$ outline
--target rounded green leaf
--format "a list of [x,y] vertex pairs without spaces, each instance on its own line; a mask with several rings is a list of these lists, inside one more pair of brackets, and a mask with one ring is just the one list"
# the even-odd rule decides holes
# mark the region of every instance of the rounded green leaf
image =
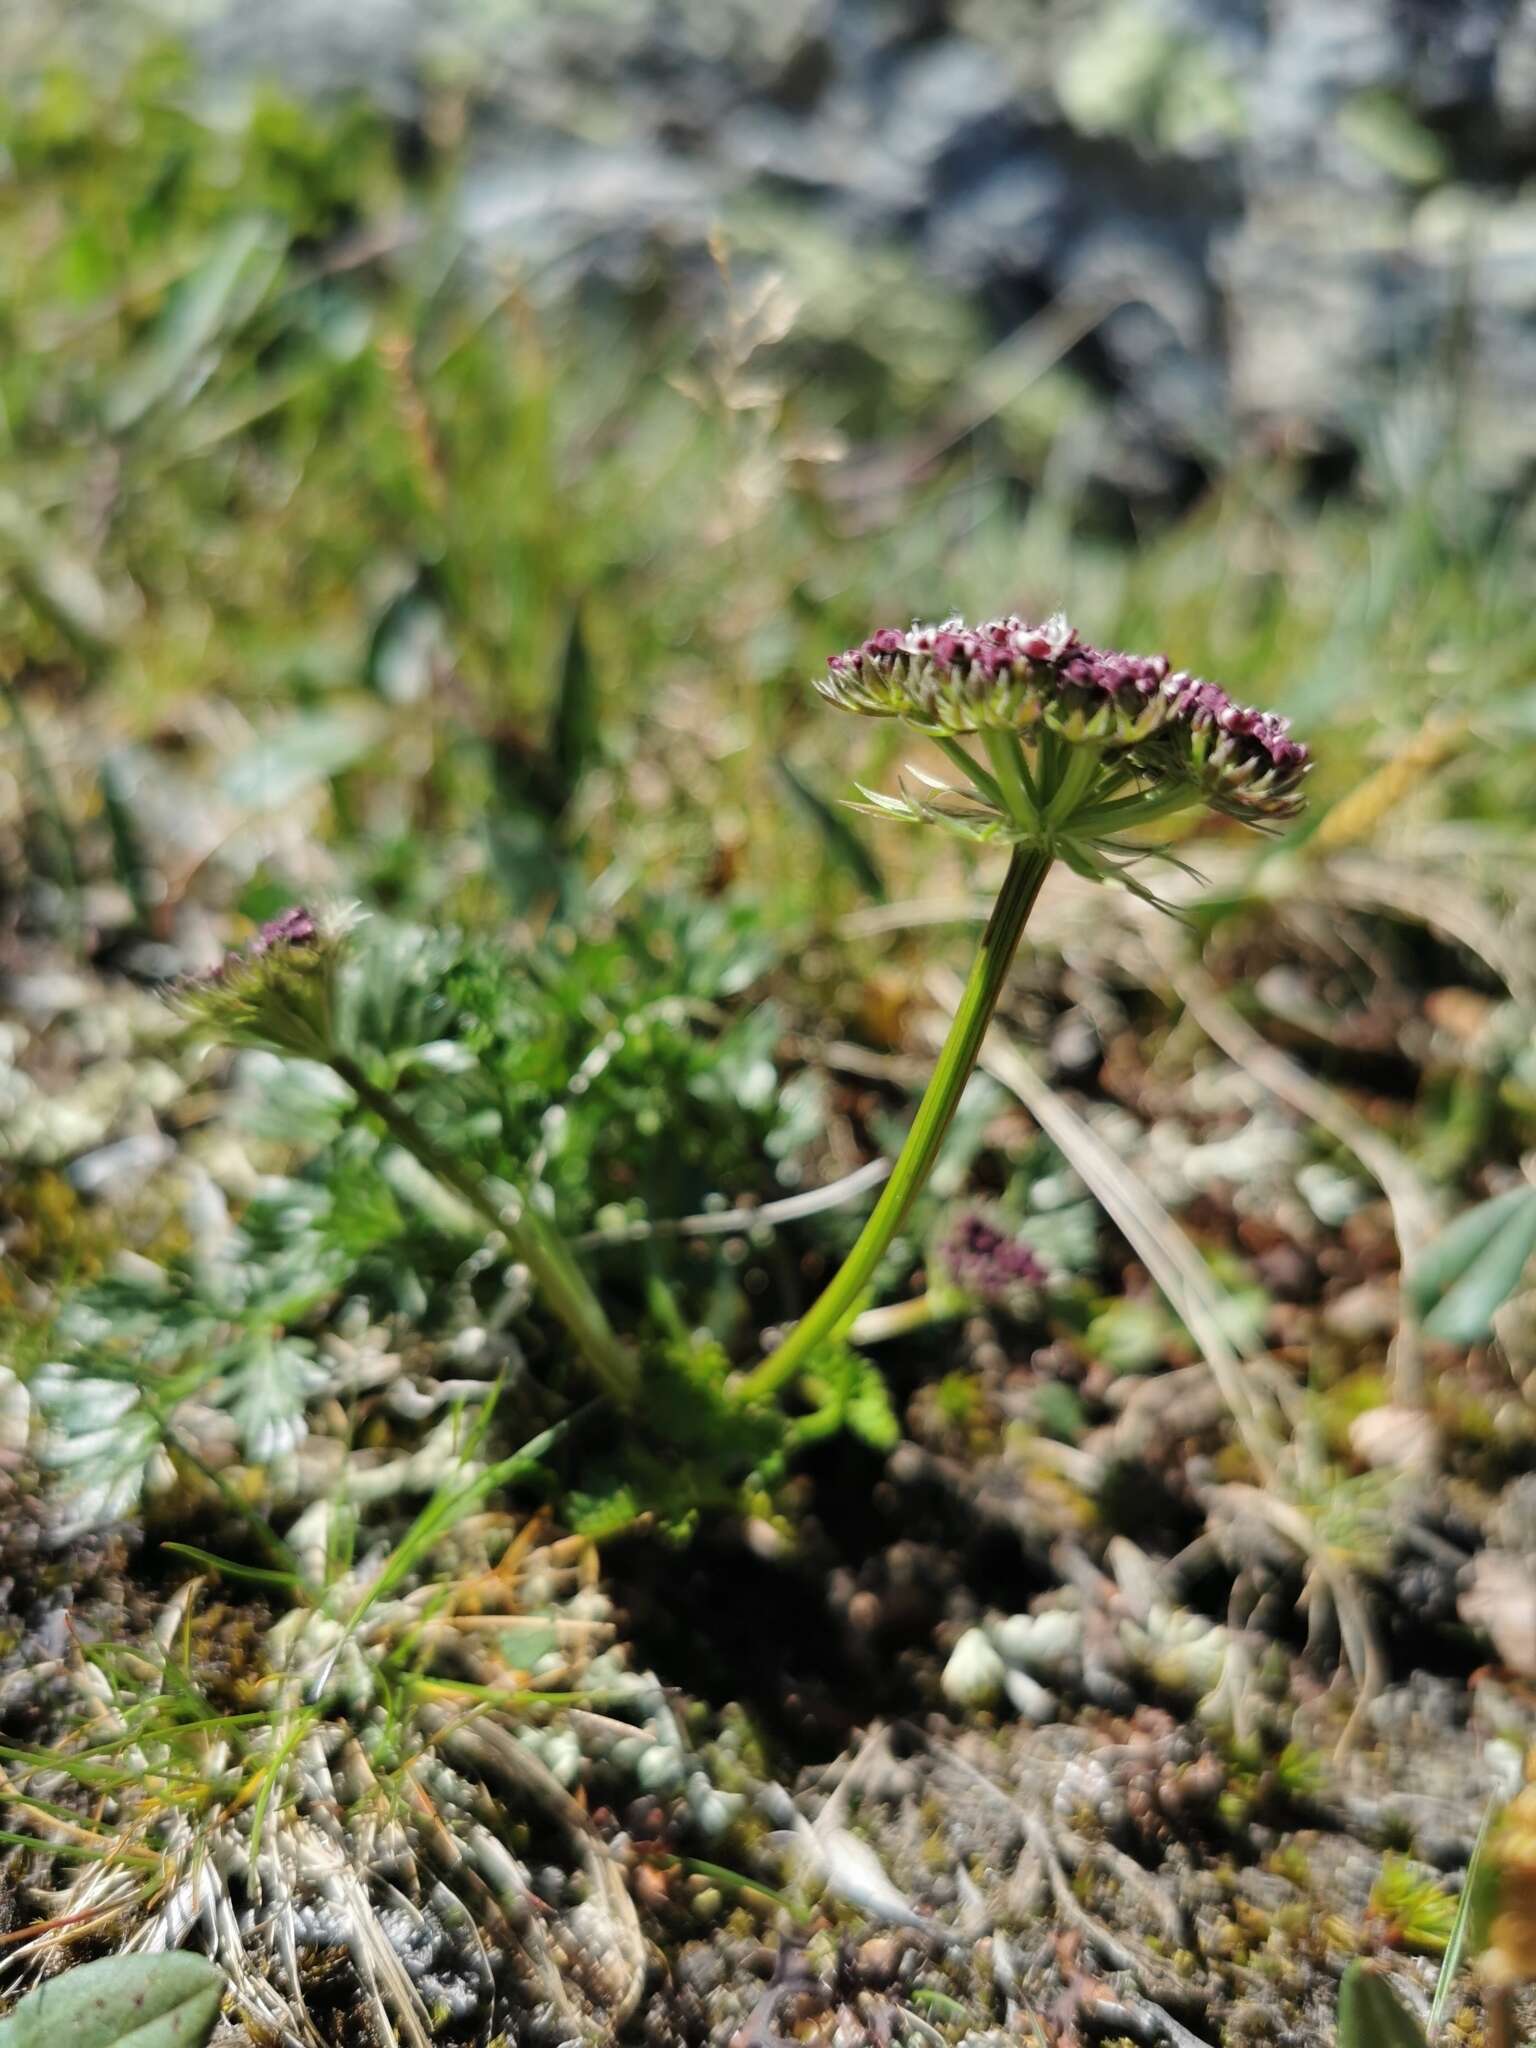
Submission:
[[25,1997],[0,2024],[0,2048],[57,2048],[65,2040],[70,2048],[202,2048],[217,2023],[225,1982],[222,1972],[201,1956],[179,1953],[116,1956],[80,1966],[44,1983]]
[[1371,1966],[1358,1960],[1348,1966],[1341,1982],[1338,2009],[1337,2048],[1426,2048],[1426,2034],[1421,2024],[1402,2004],[1388,1979]]

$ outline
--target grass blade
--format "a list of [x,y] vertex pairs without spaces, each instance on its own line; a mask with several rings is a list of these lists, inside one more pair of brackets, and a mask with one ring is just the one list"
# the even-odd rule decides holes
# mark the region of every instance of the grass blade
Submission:
[[882,871],[875,859],[848,821],[841,806],[832,805],[804,780],[788,761],[781,758],[775,764],[781,780],[797,806],[820,834],[829,859],[853,878],[863,892],[877,901],[886,901],[887,891]]
[[1505,1802],[1497,1791],[1487,1801],[1468,1866],[1455,1920],[1439,1970],[1427,2030],[1431,2041],[1442,2024],[1465,1949],[1475,1956],[1485,1937],[1496,1873],[1486,1853],[1493,1825]]

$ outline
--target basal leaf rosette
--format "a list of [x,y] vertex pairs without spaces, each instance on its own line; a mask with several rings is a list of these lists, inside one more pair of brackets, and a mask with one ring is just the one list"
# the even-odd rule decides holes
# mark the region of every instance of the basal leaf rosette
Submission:
[[327,1062],[332,1053],[335,982],[344,940],[357,918],[346,908],[315,912],[295,905],[262,925],[245,947],[231,952],[211,971],[182,980],[171,992],[177,1007],[194,1027],[229,1044],[255,1047]]

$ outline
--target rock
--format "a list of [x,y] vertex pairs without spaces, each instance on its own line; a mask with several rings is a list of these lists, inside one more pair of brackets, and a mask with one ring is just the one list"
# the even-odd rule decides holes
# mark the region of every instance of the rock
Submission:
[[1074,1670],[1079,1663],[1083,1636],[1083,1618],[1077,1611],[1056,1607],[1036,1615],[1018,1614],[999,1621],[990,1630],[991,1639],[1004,1662],[1012,1669],[1024,1671],[1035,1678],[1056,1679]]
[[[407,117],[443,84],[465,90],[475,126],[463,215],[472,235],[519,257],[541,293],[571,293],[594,279],[625,292],[701,265],[707,235],[722,218],[762,221],[764,199],[793,203],[862,251],[902,246],[941,287],[970,297],[1003,336],[1058,299],[1088,310],[1091,340],[1072,363],[1105,401],[1080,460],[1086,477],[1147,498],[1186,490],[1190,474],[1254,443],[1320,451],[1412,444],[1420,463],[1434,450],[1402,373],[1460,342],[1467,477],[1488,492],[1514,492],[1536,467],[1536,233],[1522,189],[1536,132],[1536,0],[1286,0],[1094,0],[1022,11],[1013,0],[781,0],[768,10],[737,0],[543,8],[508,0],[274,0],[260,9],[202,0],[191,16],[211,98],[270,74],[301,90],[360,89]],[[148,12],[185,31],[186,0],[148,0]]]
[[1321,1319],[1324,1327],[1332,1334],[1353,1343],[1390,1338],[1396,1331],[1399,1319],[1398,1287],[1394,1279],[1382,1278],[1363,1282],[1324,1302]]
[[1350,1449],[1368,1466],[1424,1476],[1436,1469],[1442,1433],[1433,1417],[1419,1409],[1396,1403],[1386,1403],[1358,1415],[1349,1427]]
[[1062,239],[1069,194],[1067,174],[1043,146],[1022,146],[1005,157],[990,158],[929,220],[924,239],[924,255],[937,274],[971,291],[988,291],[999,278],[1014,280],[1038,274]]
[[1494,1545],[1505,1550],[1536,1556],[1536,1473],[1526,1473],[1508,1481],[1501,1492],[1494,1512],[1490,1534]]
[[969,1710],[993,1706],[1002,1694],[1007,1666],[982,1629],[970,1628],[960,1637],[941,1674],[940,1685],[947,1699],[960,1709]]
[[1489,1549],[1478,1554],[1472,1565],[1472,1585],[1462,1596],[1458,1608],[1464,1621],[1488,1634],[1502,1664],[1526,1677],[1536,1677],[1536,1573],[1529,1558]]
[[1004,1688],[1008,1701],[1020,1719],[1037,1726],[1043,1726],[1052,1721],[1058,1710],[1057,1697],[1022,1670],[1008,1668],[1004,1675]]

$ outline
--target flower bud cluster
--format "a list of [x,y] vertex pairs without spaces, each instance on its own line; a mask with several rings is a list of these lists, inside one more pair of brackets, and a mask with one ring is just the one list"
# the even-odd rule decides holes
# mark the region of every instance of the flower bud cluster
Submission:
[[296,905],[263,924],[243,949],[231,952],[210,972],[189,977],[173,990],[176,1003],[191,1024],[231,1044],[255,1046],[324,1061],[332,1047],[334,981],[343,939],[353,920],[347,912],[318,916]]

